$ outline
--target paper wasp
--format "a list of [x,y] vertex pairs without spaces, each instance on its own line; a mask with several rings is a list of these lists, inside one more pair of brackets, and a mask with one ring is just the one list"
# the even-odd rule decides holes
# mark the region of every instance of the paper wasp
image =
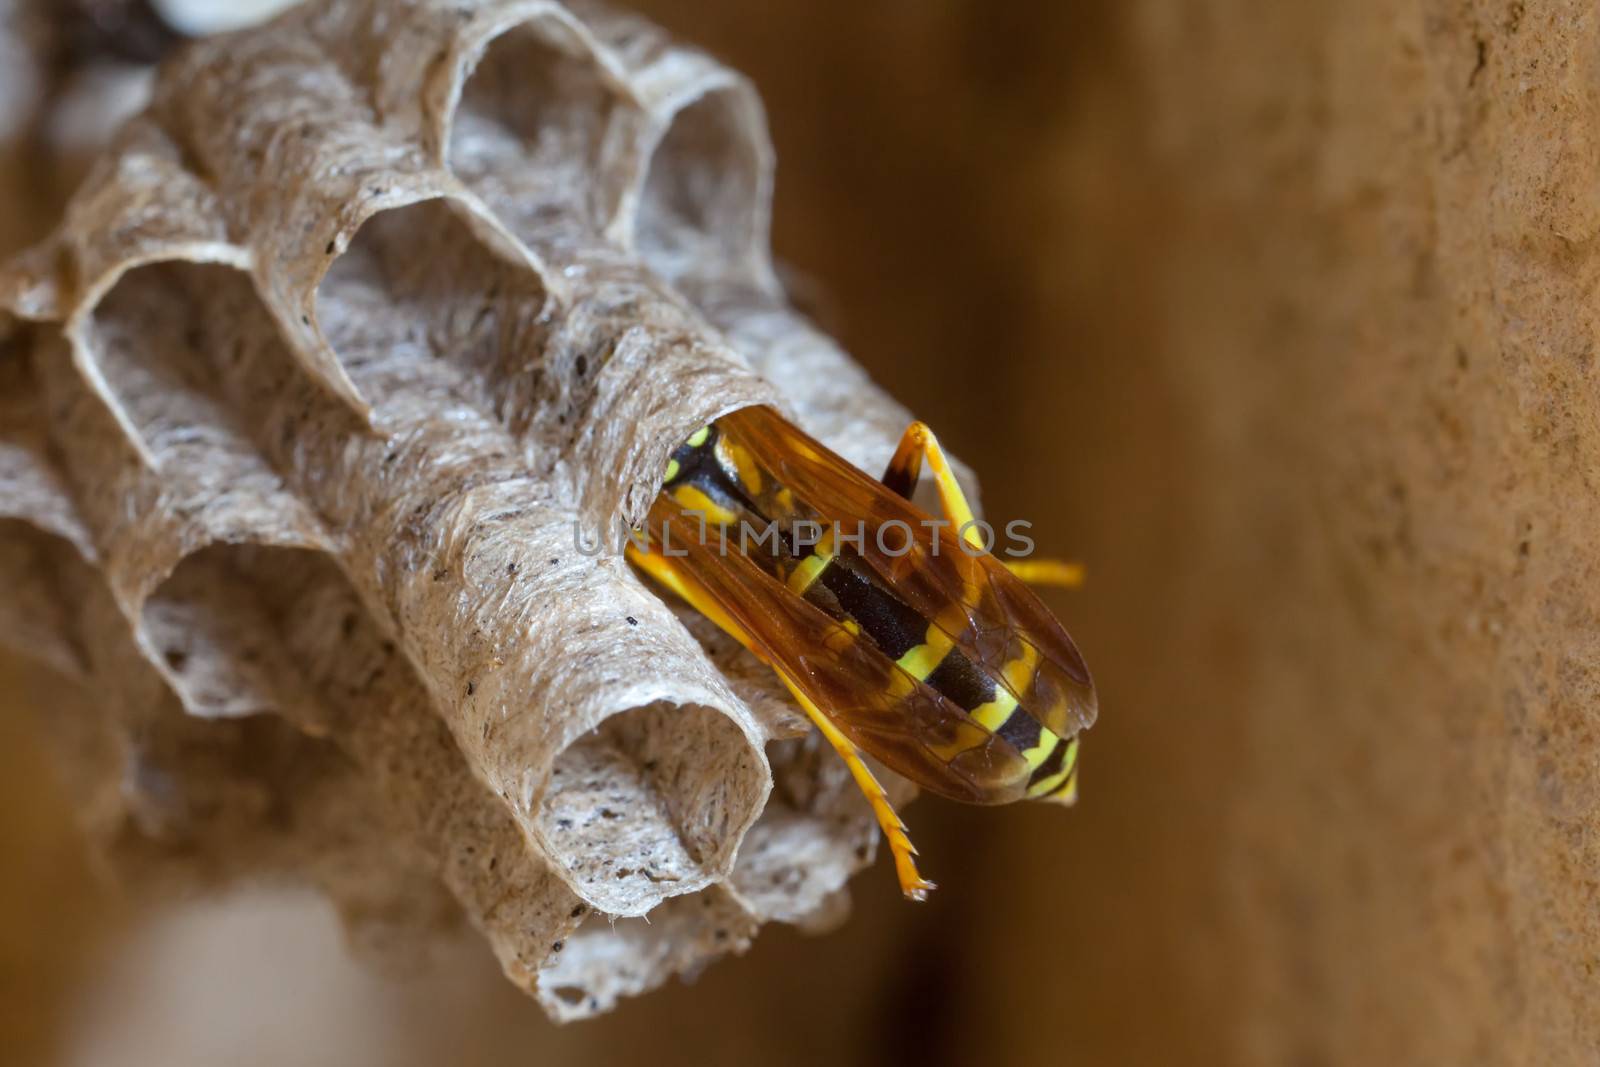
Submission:
[[[881,482],[875,481],[767,407],[736,410],[695,433],[674,452],[645,524],[646,539],[629,542],[630,559],[774,668],[805,713],[845,760],[887,837],[903,893],[920,900],[935,886],[919,876],[907,831],[860,751],[933,793],[980,805],[1032,798],[1071,803],[1076,798],[1079,732],[1094,722],[1097,704],[1091,676],[1069,635],[1024,583],[1076,585],[1077,570],[1061,563],[1025,560],[1004,564],[984,549],[970,507],[934,435],[919,422],[908,428]],[[909,501],[925,460],[931,469],[947,520],[935,519]]]

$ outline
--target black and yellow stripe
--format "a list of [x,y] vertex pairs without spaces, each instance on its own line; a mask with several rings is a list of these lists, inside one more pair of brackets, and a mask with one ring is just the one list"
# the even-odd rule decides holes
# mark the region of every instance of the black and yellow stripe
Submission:
[[[954,610],[950,619],[930,621],[903,602],[846,546],[836,546],[828,535],[808,550],[797,550],[789,536],[779,533],[779,550],[770,559],[752,558],[769,569],[794,592],[843,624],[857,640],[863,635],[910,676],[925,683],[1019,752],[1030,770],[1025,794],[1031,798],[1069,800],[1075,795],[1078,741],[1051,733],[1025,708],[1037,665],[1037,652],[1028,646],[1002,669],[1003,678],[992,677],[965,655],[948,634],[961,632],[966,616]],[[794,521],[792,496],[757,469],[745,451],[709,425],[690,437],[670,458],[664,488],[682,508],[705,514],[708,523],[731,527],[744,519],[764,527],[770,519],[784,526]],[[790,514],[768,515],[763,512],[783,510],[786,496]]]

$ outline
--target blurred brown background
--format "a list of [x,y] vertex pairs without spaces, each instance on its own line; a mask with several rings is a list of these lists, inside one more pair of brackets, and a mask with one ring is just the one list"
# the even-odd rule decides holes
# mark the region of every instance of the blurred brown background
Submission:
[[45,1062],[456,1063],[1147,1063],[1592,1063],[1600,1052],[1600,770],[1596,754],[1596,420],[1593,311],[1599,220],[1596,21],[1585,5],[1371,0],[1340,4],[1110,2],[644,0],[639,8],[750,74],[765,96],[779,155],[776,248],[821,293],[824,318],[859,359],[981,472],[990,515],[1032,519],[1043,548],[1087,562],[1089,588],[1054,601],[1096,670],[1104,711],[1087,744],[1080,808],[980,811],[925,799],[907,813],[939,892],[921,908],[900,902],[884,869],[858,880],[853,920],[822,939],[771,929],[751,952],[589,1025],[558,1031],[498,979],[486,951],[445,952],[433,970],[403,982],[362,972],[338,952],[334,923],[316,901],[272,898],[206,908],[90,947],[89,931],[119,925],[68,842],[68,820],[11,708],[0,753],[0,1044]]

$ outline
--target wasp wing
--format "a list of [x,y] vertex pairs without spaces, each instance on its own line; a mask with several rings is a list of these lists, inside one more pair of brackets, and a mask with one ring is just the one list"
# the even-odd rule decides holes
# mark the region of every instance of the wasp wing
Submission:
[[675,572],[712,599],[755,646],[753,650],[811,700],[850,740],[884,764],[932,792],[970,803],[999,804],[1022,798],[1031,770],[1015,748],[971,719],[964,711],[896,665],[873,645],[794,593],[735,549],[702,537],[697,523],[668,498],[657,497],[647,519],[653,550],[667,559]]
[[806,509],[847,534],[863,529],[862,544],[851,546],[898,596],[939,630],[1055,734],[1066,738],[1094,723],[1098,703],[1091,675],[1070,636],[1034,593],[989,553],[977,553],[944,524],[848,463],[769,408],[745,408],[718,419],[718,427],[735,438],[769,478],[790,490]]

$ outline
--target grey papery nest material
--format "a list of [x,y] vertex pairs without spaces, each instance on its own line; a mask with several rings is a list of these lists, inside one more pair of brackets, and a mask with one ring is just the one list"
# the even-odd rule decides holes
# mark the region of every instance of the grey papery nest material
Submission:
[[868,470],[883,465],[906,418],[835,346],[787,307],[768,258],[771,154],[757,97],[742,78],[631,16],[540,1],[313,3],[259,29],[200,43],[168,61],[149,106],[101,158],[52,237],[0,271],[0,641],[39,663],[87,824],[115,867],[134,884],[272,876],[315,882],[339,905],[359,945],[402,948],[460,912],[487,938],[510,976],[560,1019],[587,1016],[746,944],[765,920],[821,926],[842,914],[845,881],[870,858],[876,829],[843,768],[819,745],[768,672],[694,616],[665,604],[616,555],[585,556],[575,539],[643,517],[671,448],[703,423],[744,404],[773,403]]

